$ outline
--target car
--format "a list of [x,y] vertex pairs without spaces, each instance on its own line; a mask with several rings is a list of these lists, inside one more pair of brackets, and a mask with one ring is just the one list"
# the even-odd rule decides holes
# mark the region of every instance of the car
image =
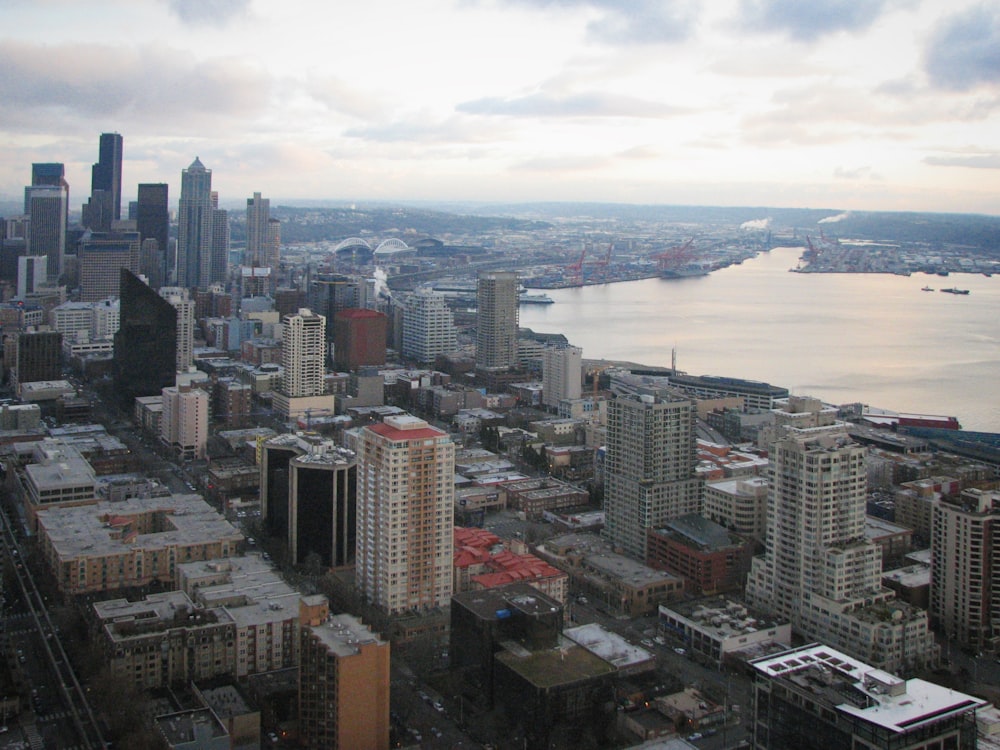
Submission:
[[703,733],[697,732],[690,735],[686,738],[688,742],[693,742],[699,740],[703,738]]
[[662,646],[666,644],[666,639],[661,636],[656,636],[653,640],[658,644]]
[[644,647],[650,648],[654,647],[654,645],[653,641],[644,638],[640,641],[641,645],[646,646]]
[[686,650],[680,647],[676,647],[673,649],[675,653],[682,656],[686,655]]

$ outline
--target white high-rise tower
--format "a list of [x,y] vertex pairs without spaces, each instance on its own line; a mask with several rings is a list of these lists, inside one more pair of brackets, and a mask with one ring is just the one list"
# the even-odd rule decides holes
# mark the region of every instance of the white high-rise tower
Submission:
[[865,514],[867,490],[866,449],[849,438],[845,424],[836,420],[836,410],[824,407],[817,399],[791,397],[786,408],[775,411],[780,434],[770,447],[769,487],[765,554],[754,559],[746,590],[749,603],[789,619],[794,629],[809,639],[820,641],[890,671],[917,669],[937,660],[937,648],[928,629],[927,613],[895,600],[893,592],[881,586],[881,559],[879,547],[865,537]]

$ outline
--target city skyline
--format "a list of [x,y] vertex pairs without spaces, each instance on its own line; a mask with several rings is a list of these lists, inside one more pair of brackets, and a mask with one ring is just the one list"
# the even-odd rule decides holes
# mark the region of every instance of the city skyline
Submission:
[[0,88],[10,105],[1,120],[0,199],[16,201],[35,162],[64,162],[76,209],[89,184],[96,134],[115,131],[124,135],[123,199],[134,199],[137,183],[169,182],[197,155],[214,169],[219,194],[235,201],[261,191],[273,200],[362,200],[593,201],[713,205],[804,206],[875,210],[951,211],[995,214],[1000,177],[1000,61],[1000,11],[978,2],[878,0],[846,4],[838,0],[793,5],[775,0],[717,0],[708,4],[643,1],[624,7],[608,0],[437,0],[425,5],[382,2],[327,10],[291,2],[276,6],[236,0],[201,3],[29,3],[18,0],[5,7],[0,52],[7,73]]

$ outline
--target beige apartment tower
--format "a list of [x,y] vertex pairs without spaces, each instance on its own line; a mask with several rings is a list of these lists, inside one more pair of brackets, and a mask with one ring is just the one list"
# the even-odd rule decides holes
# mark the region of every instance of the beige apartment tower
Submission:
[[770,447],[769,488],[766,527],[767,546],[764,555],[754,558],[745,593],[749,604],[789,619],[795,631],[807,638],[820,641],[888,671],[907,671],[922,668],[937,661],[937,648],[928,628],[927,613],[895,600],[894,592],[882,586],[880,548],[865,537],[865,515],[867,490],[866,449],[849,438],[845,423],[835,421],[835,413],[815,399],[793,397],[774,413],[780,434]]
[[518,277],[516,272],[479,272],[477,289],[476,368],[483,370],[504,370],[516,368],[518,364]]
[[356,581],[361,594],[369,601],[391,616],[448,607],[453,590],[454,447],[448,434],[413,416],[386,417],[384,422],[363,428],[358,452],[357,533]]

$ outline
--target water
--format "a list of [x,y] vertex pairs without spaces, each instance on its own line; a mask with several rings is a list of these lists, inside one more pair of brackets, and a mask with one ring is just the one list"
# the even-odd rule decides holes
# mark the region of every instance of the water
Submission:
[[[967,430],[1000,432],[1000,277],[956,273],[947,278],[917,274],[907,277],[877,274],[803,274],[787,272],[797,264],[800,249],[778,247],[771,252],[704,277],[676,280],[655,279],[580,288],[547,291],[556,304],[522,306],[519,325],[541,332],[565,334],[572,345],[583,347],[583,357],[630,361],[650,365],[671,366],[671,350],[676,347],[678,369],[696,375],[725,375],[763,381],[837,404],[856,402],[899,411],[956,416]],[[971,290],[969,296],[940,293],[945,286]],[[934,292],[920,291],[924,285],[934,287]]]

